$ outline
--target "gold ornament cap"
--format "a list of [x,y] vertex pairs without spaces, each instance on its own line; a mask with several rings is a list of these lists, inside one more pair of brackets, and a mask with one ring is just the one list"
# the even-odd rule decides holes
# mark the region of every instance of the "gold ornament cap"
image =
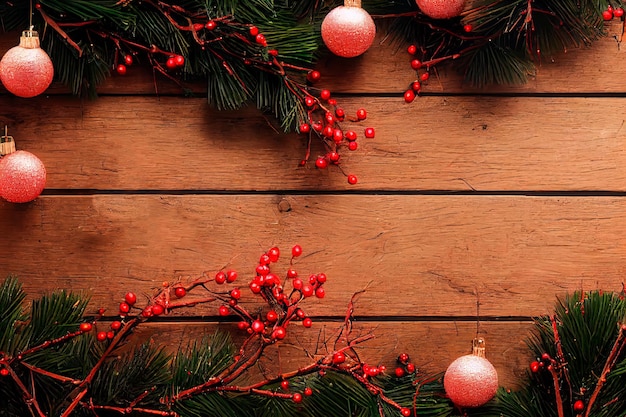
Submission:
[[485,353],[486,349],[485,347],[486,343],[484,339],[482,338],[474,338],[472,342],[472,354],[475,356],[481,357],[485,358]]
[[356,7],[361,8],[362,2],[361,0],[344,0],[344,6],[347,7]]
[[26,30],[21,33],[20,41],[19,46],[28,49],[33,49],[40,48],[40,39],[37,31],[33,30]]
[[4,135],[0,137],[0,156],[4,156],[15,152],[16,150],[15,143],[13,137],[8,135],[8,128],[5,124]]

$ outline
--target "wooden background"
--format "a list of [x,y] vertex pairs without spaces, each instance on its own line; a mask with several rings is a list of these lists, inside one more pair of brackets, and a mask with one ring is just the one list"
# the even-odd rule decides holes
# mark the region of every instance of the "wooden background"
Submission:
[[[0,90],[0,121],[15,138],[18,148],[38,154],[48,170],[47,190],[35,202],[19,205],[0,202],[0,277],[15,273],[33,296],[59,287],[89,293],[93,311],[102,306],[112,318],[126,290],[148,295],[164,281],[188,281],[207,271],[235,268],[245,288],[260,254],[275,244],[288,253],[293,243],[302,245],[305,255],[295,263],[300,273],[327,272],[326,299],[305,301],[306,310],[315,320],[313,331],[294,326],[288,342],[267,353],[284,371],[304,361],[302,347],[312,352],[317,338],[336,331],[353,293],[366,289],[355,301],[356,331],[373,331],[377,338],[361,346],[366,361],[391,364],[399,352],[407,351],[423,372],[442,372],[455,357],[469,353],[476,332],[488,340],[487,356],[497,368],[502,385],[515,389],[530,360],[524,341],[535,315],[551,312],[555,299],[577,289],[621,290],[625,269],[626,229],[626,54],[621,46],[622,24],[614,23],[609,36],[586,48],[547,58],[528,85],[477,90],[463,86],[459,77],[444,68],[427,83],[424,95],[411,104],[404,103],[402,93],[414,78],[405,50],[378,41],[364,56],[349,61],[332,57],[320,63],[321,86],[340,94],[339,103],[350,114],[365,106],[370,117],[354,128],[376,127],[375,139],[360,139],[357,152],[344,152],[343,171],[358,175],[358,185],[350,186],[341,170],[297,166],[306,149],[300,136],[279,134],[271,128],[272,121],[251,108],[233,113],[210,110],[201,89],[195,98],[184,98],[174,86],[162,82],[157,96],[148,73],[132,66],[127,77],[114,76],[101,89],[97,101],[79,100],[57,85],[40,97],[22,100]],[[173,346],[218,326],[236,332],[234,323],[217,323],[217,305],[186,310],[170,321],[151,324],[141,333]],[[17,44],[18,33],[0,38],[0,53]]]

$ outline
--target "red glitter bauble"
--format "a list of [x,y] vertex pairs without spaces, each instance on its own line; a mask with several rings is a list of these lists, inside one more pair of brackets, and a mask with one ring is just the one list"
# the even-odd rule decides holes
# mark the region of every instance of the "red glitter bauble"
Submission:
[[336,7],[327,14],[321,25],[321,35],[325,44],[331,52],[338,56],[348,58],[359,56],[365,52],[372,44],[376,33],[376,27],[374,22],[370,15],[363,9],[359,6],[346,5]]
[[40,44],[38,35],[36,31],[24,31],[20,39],[20,44],[8,50],[0,61],[0,80],[7,90],[17,96],[27,98],[37,96],[46,90],[53,80],[54,70],[52,62],[46,52],[40,48]]
[[434,19],[449,19],[458,16],[463,12],[465,5],[465,0],[416,0],[416,2],[421,11],[428,16]]
[[495,368],[486,358],[478,356],[474,354],[469,354],[458,358],[450,364],[444,376],[444,387],[447,395],[454,404],[459,407],[478,407],[485,404],[494,397],[498,388],[498,376]]
[[0,196],[10,202],[17,203],[23,203],[32,201],[40,195],[44,188],[46,183],[46,170],[44,165],[39,158],[29,152],[20,150],[5,156],[0,159]]

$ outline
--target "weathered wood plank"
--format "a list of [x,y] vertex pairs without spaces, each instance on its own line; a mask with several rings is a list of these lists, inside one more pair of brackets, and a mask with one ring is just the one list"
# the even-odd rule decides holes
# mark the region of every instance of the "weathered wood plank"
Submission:
[[[365,104],[369,112],[369,118],[361,124],[345,123],[343,128],[354,127],[360,136],[358,151],[343,150],[343,171],[358,175],[359,184],[350,186],[341,172],[332,165],[326,172],[315,169],[313,160],[324,151],[319,144],[313,149],[312,160],[306,168],[298,167],[306,149],[305,140],[297,135],[282,135],[270,127],[270,121],[251,109],[240,112],[213,113],[202,99],[136,97],[102,98],[95,102],[84,102],[69,98],[23,100],[0,96],[0,107],[5,110],[3,119],[20,148],[33,152],[41,158],[48,170],[48,188],[71,189],[93,189],[280,190],[352,190],[357,189],[396,190],[511,191],[577,190],[626,191],[626,140],[622,117],[616,114],[626,103],[625,98],[555,98],[425,97],[412,105],[403,105],[393,98],[343,99],[345,111],[353,111]],[[375,139],[365,139],[362,132],[367,125],[377,128]]]
[[[454,359],[471,352],[471,341],[476,335],[476,324],[467,322],[375,322],[358,320],[353,323],[353,336],[373,334],[374,338],[358,345],[357,350],[363,362],[375,365],[384,364],[391,373],[397,364],[396,359],[401,352],[408,353],[422,375],[427,376],[443,372]],[[313,328],[306,329],[298,324],[292,324],[288,329],[287,337],[283,342],[268,347],[259,363],[268,378],[309,364],[332,351],[341,323],[315,320]],[[497,369],[500,385],[512,389],[518,388],[522,382],[531,359],[525,341],[532,330],[531,322],[481,322],[479,335],[487,341],[487,357]],[[231,323],[146,323],[138,328],[132,340],[138,342],[149,340],[164,346],[173,354],[187,347],[188,343],[220,330],[231,333],[234,343],[240,343],[245,336]],[[107,323],[101,323],[102,328],[107,329]]]
[[[601,38],[588,47],[575,48],[567,52],[544,57],[535,75],[531,76],[527,84],[520,86],[490,86],[482,90],[464,85],[463,78],[452,65],[439,65],[437,71],[424,88],[424,92],[432,93],[487,92],[516,93],[575,93],[602,92],[608,93],[623,92],[626,79],[624,68],[624,57],[626,51],[620,47],[623,35],[623,23],[616,20],[608,25],[607,36]],[[389,40],[385,29],[379,29],[378,36],[371,48],[361,57],[349,59],[327,56],[315,66],[324,75],[319,85],[335,92],[352,93],[396,93],[400,101],[404,91],[416,77],[409,64],[410,57],[406,52],[406,45],[402,43],[395,44]],[[180,87],[158,74],[156,78],[157,91],[155,88],[155,79],[150,68],[132,66],[125,76],[112,75],[98,90],[103,94],[156,94],[183,94]],[[19,31],[0,35],[0,56],[19,42]],[[200,82],[186,86],[198,94],[206,94],[206,83]],[[68,90],[56,82],[49,90],[48,94],[66,94]],[[0,85],[0,92],[6,91]]]
[[[577,289],[619,290],[625,271],[623,252],[626,245],[626,199],[609,197],[422,196],[406,195],[219,195],[186,196],[150,195],[100,195],[69,197],[43,196],[30,205],[0,204],[0,252],[4,254],[0,275],[15,274],[22,278],[29,293],[58,287],[90,292],[96,307],[104,307],[114,314],[126,290],[148,295],[165,280],[189,282],[207,270],[210,276],[223,267],[240,271],[240,286],[245,287],[253,275],[260,253],[277,244],[285,255],[295,242],[303,246],[306,254],[294,263],[302,275],[324,271],[329,277],[326,298],[305,300],[306,311],[313,315],[334,315],[344,310],[351,296],[361,289],[358,314],[370,316],[475,316],[477,298],[482,316],[534,316],[551,307],[555,297]],[[217,315],[216,304],[194,310],[193,314]],[[285,258],[276,270],[283,276],[289,264]],[[243,301],[256,299],[245,290]]]

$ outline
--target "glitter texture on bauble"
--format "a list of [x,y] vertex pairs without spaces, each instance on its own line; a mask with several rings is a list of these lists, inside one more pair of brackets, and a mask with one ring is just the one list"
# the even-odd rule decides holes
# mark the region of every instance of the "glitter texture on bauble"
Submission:
[[349,58],[358,56],[364,53],[372,45],[376,32],[376,27],[374,22],[370,15],[365,10],[360,7],[360,0],[346,0],[343,6],[339,6],[331,10],[324,19],[321,25],[321,35],[324,42],[328,49],[334,54],[341,57]]
[[38,157],[27,151],[20,150],[4,156],[0,159],[0,196],[6,200],[13,203],[24,203],[29,202],[37,198],[41,193],[45,187],[46,181],[46,170],[44,165]]
[[46,52],[40,48],[40,42],[38,34],[36,31],[29,30],[22,32],[19,45],[12,48],[7,51],[0,61],[0,80],[6,89],[13,94],[19,97],[28,98],[36,96],[44,92],[52,82],[54,74],[54,69],[52,61]]
[[447,369],[444,376],[444,388],[447,395],[454,404],[459,407],[478,407],[484,405],[495,396],[498,388],[498,377],[497,372],[493,365],[484,357],[484,339],[475,339],[474,344],[473,353],[468,355],[461,356],[451,363]]
[[421,11],[428,16],[434,19],[450,19],[460,15],[463,11],[465,7],[465,0],[416,0],[416,2]]

